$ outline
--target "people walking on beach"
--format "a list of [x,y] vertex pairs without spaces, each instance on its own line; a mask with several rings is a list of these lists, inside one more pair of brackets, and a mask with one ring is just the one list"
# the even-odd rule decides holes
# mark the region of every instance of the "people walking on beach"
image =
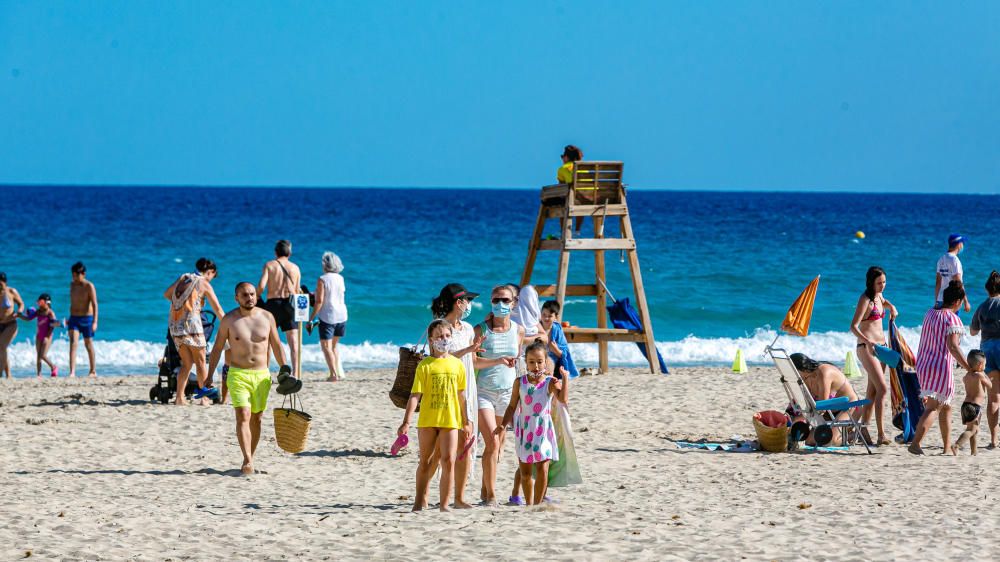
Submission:
[[913,440],[908,450],[914,454],[923,454],[920,443],[934,422],[934,414],[938,415],[944,449],[943,454],[951,454],[950,427],[951,403],[954,395],[953,364],[952,358],[968,371],[969,366],[960,348],[960,341],[965,328],[956,313],[966,297],[961,281],[952,280],[942,295],[942,307],[929,310],[924,317],[916,360],[916,370],[925,409],[918,423]]
[[312,314],[309,319],[310,325],[318,316],[320,344],[329,372],[328,381],[339,381],[342,375],[339,371],[340,361],[337,350],[337,344],[340,338],[344,336],[348,314],[345,302],[345,281],[341,274],[344,268],[341,260],[335,253],[328,251],[322,255],[321,262],[324,273],[318,279],[315,294],[315,303]]
[[998,422],[1000,422],[1000,272],[993,270],[984,286],[989,296],[974,312],[970,326],[970,335],[981,335],[980,347],[985,356],[985,370],[991,381],[991,387],[988,394],[987,419],[990,435],[990,443],[988,447],[992,449],[998,447]]
[[51,377],[58,377],[58,367],[46,356],[51,345],[53,333],[58,323],[57,317],[51,306],[51,295],[44,293],[37,298],[36,307],[30,308],[20,317],[28,321],[36,320],[36,334],[35,338],[36,358],[36,377],[41,378],[41,366],[44,362],[50,369]]
[[198,390],[193,397],[203,404],[212,388],[206,365],[207,343],[204,332],[201,313],[206,299],[220,319],[225,314],[210,283],[217,275],[217,266],[212,260],[204,257],[197,259],[195,273],[185,273],[166,289],[163,296],[171,302],[169,318],[169,331],[182,362],[177,375],[176,405],[186,405],[185,390],[189,380],[189,374],[193,365],[196,371]]
[[870,266],[866,274],[866,289],[859,297],[850,330],[857,338],[857,353],[868,375],[866,398],[872,402],[861,409],[861,416],[863,437],[870,442],[870,437],[867,433],[867,425],[870,421],[874,410],[877,432],[876,446],[887,445],[892,442],[886,435],[884,425],[884,405],[887,389],[884,366],[875,355],[875,346],[887,344],[883,328],[883,320],[888,310],[891,318],[897,317],[897,309],[883,295],[886,284],[886,276],[884,270],[877,266]]
[[8,378],[11,378],[10,366],[8,356],[8,349],[18,330],[17,319],[24,309],[24,304],[18,291],[8,285],[6,273],[0,272],[0,373]]
[[[275,258],[265,263],[257,288],[258,295],[266,295],[266,301],[261,305],[273,315],[278,329],[285,334],[286,341],[289,348],[290,358],[293,369],[297,368],[299,350],[298,327],[294,320],[294,309],[290,297],[298,293],[301,277],[299,267],[290,260],[292,246],[289,240],[279,240],[274,247]],[[293,373],[297,377],[299,373]]]
[[[948,239],[949,250],[939,258],[936,266],[935,299],[935,307],[940,308],[943,303],[943,293],[953,279],[963,283],[963,270],[961,262],[958,256],[964,249],[965,236],[958,234],[951,234]],[[963,303],[965,312],[969,312],[971,307],[966,297]]]
[[271,377],[268,367],[268,351],[270,350],[279,366],[279,381],[291,372],[291,368],[287,365],[273,316],[266,311],[256,308],[256,291],[254,285],[248,282],[240,282],[235,289],[235,299],[239,306],[225,315],[220,323],[217,337],[210,356],[208,373],[213,374],[228,343],[229,366],[227,384],[236,418],[236,434],[243,457],[241,472],[246,475],[254,473],[254,456],[260,438],[262,416],[266,409],[271,385]]
[[89,377],[96,377],[95,353],[93,343],[93,338],[98,329],[98,303],[96,289],[93,283],[86,279],[86,266],[81,262],[77,262],[71,266],[72,280],[70,287],[70,314],[66,325],[69,335],[69,377],[76,377],[76,354],[79,337],[83,338],[89,361]]
[[516,449],[519,462],[519,474],[525,502],[530,505],[541,504],[547,490],[550,461],[558,460],[559,454],[552,417],[553,395],[564,387],[546,368],[547,354],[544,341],[537,340],[526,347],[525,358],[527,373],[519,378],[512,384],[510,401],[505,411],[502,421],[494,431],[498,437],[507,425],[513,423]]
[[969,443],[972,456],[977,454],[977,439],[983,403],[991,388],[991,382],[984,372],[987,357],[980,349],[972,349],[967,356],[968,369],[963,379],[966,395],[960,410],[962,422],[966,427],[953,447],[956,452],[962,448],[965,443]]
[[512,386],[516,377],[515,367],[523,339],[524,329],[509,318],[516,303],[516,296],[512,288],[506,285],[498,285],[491,292],[491,313],[484,322],[475,327],[476,339],[483,338],[482,350],[473,362],[478,370],[476,380],[478,396],[479,429],[484,441],[482,498],[487,505],[496,505],[496,485],[497,469],[506,434],[505,426],[501,425],[502,413],[510,403]]
[[471,424],[471,429],[468,433],[463,429],[460,433],[458,454],[455,465],[455,507],[472,507],[465,500],[465,487],[472,473],[477,454],[478,418],[478,396],[476,384],[476,374],[473,360],[484,340],[484,336],[477,337],[473,326],[464,320],[472,314],[472,300],[479,294],[467,290],[461,283],[450,283],[442,288],[438,296],[432,300],[431,309],[435,318],[445,320],[451,329],[451,338],[448,353],[462,361],[465,374],[465,415]]
[[[418,364],[403,421],[396,432],[400,436],[407,434],[412,416],[419,403],[420,410],[417,422],[420,453],[416,473],[416,492],[413,511],[419,511],[427,507],[430,482],[435,470],[432,460],[434,451],[438,452],[440,467],[440,511],[449,511],[450,496],[454,481],[455,462],[459,438],[458,431],[462,430],[467,434],[472,434],[472,425],[466,414],[467,409],[465,392],[466,374],[462,361],[451,355],[448,350],[452,347],[452,331],[447,320],[438,319],[431,322],[427,330],[427,337],[431,347],[431,354]],[[455,503],[456,508],[471,507],[466,504]]]

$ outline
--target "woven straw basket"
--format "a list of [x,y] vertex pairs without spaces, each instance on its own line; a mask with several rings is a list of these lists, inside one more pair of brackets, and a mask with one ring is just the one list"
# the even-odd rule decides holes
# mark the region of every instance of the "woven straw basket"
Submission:
[[[753,423],[757,436],[758,441],[762,449],[769,452],[783,452],[787,450],[789,429],[786,424],[787,418],[783,413],[772,410],[755,413],[753,417]],[[770,427],[772,425],[780,423],[780,427]]]
[[415,346],[413,347],[399,347],[399,354],[400,357],[396,375],[392,388],[389,392],[390,399],[397,408],[405,408],[411,393],[417,366],[426,356],[423,349],[419,352]]
[[[278,445],[281,449],[289,453],[296,454],[305,450],[309,430],[311,423],[311,416],[301,409],[301,405],[294,395],[290,395],[291,401],[290,408],[285,408],[283,400],[282,408],[273,408],[275,437]],[[297,402],[300,407],[296,408]]]

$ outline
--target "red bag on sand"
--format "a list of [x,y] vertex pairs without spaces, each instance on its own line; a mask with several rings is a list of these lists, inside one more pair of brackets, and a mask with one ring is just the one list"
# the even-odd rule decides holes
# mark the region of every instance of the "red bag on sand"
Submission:
[[773,428],[784,428],[788,423],[788,417],[782,412],[771,410],[757,412],[753,417],[764,425]]

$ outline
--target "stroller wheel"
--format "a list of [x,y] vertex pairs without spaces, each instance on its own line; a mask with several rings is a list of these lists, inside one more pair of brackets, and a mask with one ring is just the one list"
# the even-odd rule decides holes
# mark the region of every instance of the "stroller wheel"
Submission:
[[797,442],[800,442],[806,440],[809,434],[811,429],[808,423],[804,421],[798,421],[791,426],[790,435],[790,440]]
[[157,390],[159,391],[159,396],[158,396],[160,403],[165,404],[169,403],[171,396],[171,391],[167,388],[161,387]]
[[159,387],[157,386],[152,386],[149,392],[149,398],[151,402],[156,402],[159,398]]
[[832,441],[833,435],[833,428],[829,425],[821,425],[815,429],[814,436],[817,446],[826,446]]

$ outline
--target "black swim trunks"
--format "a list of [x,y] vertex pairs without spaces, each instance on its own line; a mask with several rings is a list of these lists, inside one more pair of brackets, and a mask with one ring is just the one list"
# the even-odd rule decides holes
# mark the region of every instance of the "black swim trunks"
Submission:
[[967,424],[977,420],[981,414],[981,405],[969,402],[963,402],[961,409],[961,418],[963,424]]
[[272,298],[266,300],[263,307],[267,310],[274,316],[277,327],[281,332],[286,332],[297,327],[294,321],[294,308],[289,298]]

